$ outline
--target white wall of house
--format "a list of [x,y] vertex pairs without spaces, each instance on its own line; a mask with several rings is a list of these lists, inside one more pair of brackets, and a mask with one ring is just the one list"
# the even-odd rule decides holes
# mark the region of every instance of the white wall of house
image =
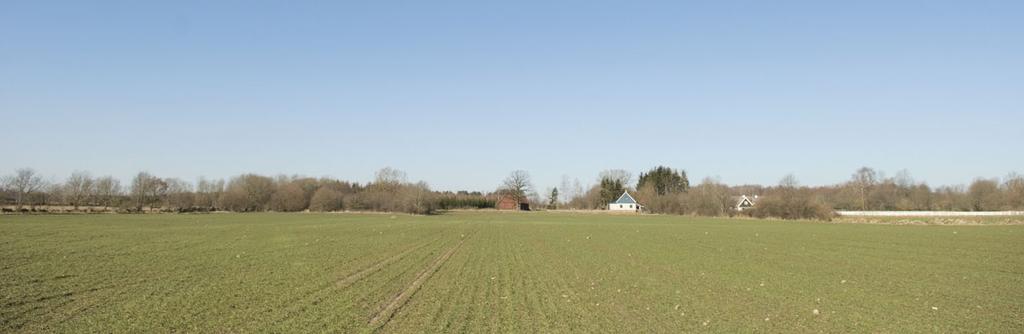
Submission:
[[617,204],[611,203],[613,204],[609,204],[609,210],[612,211],[636,211],[638,205],[636,204]]

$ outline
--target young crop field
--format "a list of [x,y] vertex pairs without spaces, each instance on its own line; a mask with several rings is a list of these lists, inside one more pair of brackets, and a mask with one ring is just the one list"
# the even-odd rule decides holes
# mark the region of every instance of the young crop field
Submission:
[[0,332],[18,332],[664,332],[1024,332],[1024,226],[926,226],[721,219],[668,216],[611,216],[598,214],[457,212],[434,216],[370,214],[314,214],[98,215],[0,216]]

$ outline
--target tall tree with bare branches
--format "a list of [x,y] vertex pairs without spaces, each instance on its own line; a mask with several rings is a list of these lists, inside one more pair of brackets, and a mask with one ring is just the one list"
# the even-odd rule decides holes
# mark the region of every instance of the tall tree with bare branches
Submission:
[[868,199],[871,191],[878,181],[878,174],[874,169],[867,167],[862,167],[854,173],[850,182],[854,186],[857,191],[859,198],[861,210],[869,210],[869,203]]
[[532,189],[531,179],[529,173],[524,170],[515,170],[508,175],[504,180],[500,191],[514,200],[518,203],[522,203],[526,199],[528,194]]
[[88,172],[82,171],[75,171],[69,176],[64,185],[64,194],[66,202],[72,205],[76,211],[80,205],[88,204],[94,192],[95,184],[94,180]]
[[1013,172],[1010,172],[1004,179],[1002,186],[1005,192],[1007,206],[1011,209],[1015,209],[1017,210],[1024,209],[1024,175]]
[[140,172],[133,178],[131,186],[131,194],[134,204],[136,210],[141,212],[146,205],[151,206],[157,202],[166,192],[167,188],[167,184],[161,179],[146,172]]
[[98,203],[106,207],[112,206],[117,198],[122,195],[123,190],[120,181],[110,176],[104,176],[95,180],[95,184],[93,188],[94,192],[93,196]]
[[16,170],[15,174],[5,177],[3,181],[7,188],[15,193],[16,207],[19,211],[31,194],[42,189],[46,184],[42,177],[36,173],[32,168],[23,168]]
[[999,189],[999,183],[993,179],[979,178],[972,182],[968,189],[968,195],[971,201],[972,210],[979,211],[992,211],[1001,209],[1001,204],[1002,200]]
[[608,170],[605,170],[599,173],[598,177],[598,181],[607,180],[611,180],[614,184],[614,182],[618,182],[624,186],[631,184],[632,178],[632,173],[628,171],[621,169],[612,169]]

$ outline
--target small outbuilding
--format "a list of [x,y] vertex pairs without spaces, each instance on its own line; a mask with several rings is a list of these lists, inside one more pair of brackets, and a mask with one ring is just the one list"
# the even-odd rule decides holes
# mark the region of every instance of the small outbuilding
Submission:
[[624,193],[616,200],[610,203],[609,204],[608,210],[614,212],[634,212],[639,213],[643,207],[627,192],[629,191],[624,191]]
[[495,208],[499,210],[513,210],[530,211],[530,204],[528,200],[524,198],[518,200],[512,196],[506,196],[501,196],[495,204]]

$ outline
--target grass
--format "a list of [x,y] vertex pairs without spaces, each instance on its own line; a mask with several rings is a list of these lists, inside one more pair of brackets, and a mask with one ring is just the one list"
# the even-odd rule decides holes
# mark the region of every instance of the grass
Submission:
[[0,216],[0,330],[23,332],[582,332],[1022,332],[1024,326],[1024,226],[906,226],[716,219],[667,216],[608,216],[588,214],[461,212],[438,216],[327,214],[264,214]]

